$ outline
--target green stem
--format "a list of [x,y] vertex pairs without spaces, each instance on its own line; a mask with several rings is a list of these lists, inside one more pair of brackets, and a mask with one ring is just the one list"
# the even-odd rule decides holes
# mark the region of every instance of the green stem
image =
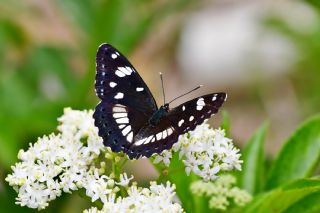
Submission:
[[[118,161],[120,162],[116,163],[115,159],[116,158],[112,159],[112,170],[115,177],[115,180],[120,181],[120,174],[122,170],[123,167],[127,161],[127,159],[122,160],[124,161]],[[120,186],[119,189],[120,187],[120,193],[122,197],[126,196],[127,194],[125,188]]]
[[123,167],[128,160],[126,157],[120,164],[119,167],[119,168],[121,171]]

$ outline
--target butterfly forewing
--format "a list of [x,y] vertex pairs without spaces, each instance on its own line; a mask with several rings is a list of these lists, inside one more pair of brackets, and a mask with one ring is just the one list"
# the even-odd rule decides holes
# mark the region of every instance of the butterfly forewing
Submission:
[[217,112],[226,99],[226,93],[213,93],[215,94],[210,94],[194,99],[183,104],[179,106],[168,112],[168,114],[164,117],[161,120],[157,125],[149,125],[141,129],[135,136],[133,144],[130,146],[128,154],[130,158],[136,158],[142,155],[148,157],[154,153],[159,153],[166,149],[170,149],[173,145],[178,139],[179,135],[183,134],[189,131],[194,130],[197,125],[201,124],[204,120],[209,118]]
[[102,44],[98,50],[96,58],[96,76],[95,87],[97,95],[102,101],[97,106],[94,114],[95,124],[99,129],[99,134],[104,140],[104,144],[111,147],[113,151],[120,151],[131,144],[134,136],[139,129],[148,122],[149,117],[157,110],[156,103],[150,91],[144,82],[134,68],[124,56],[117,50],[110,45],[106,44]]
[[179,134],[182,134],[195,129],[196,126],[200,124],[206,119],[210,118],[212,115],[216,114],[221,106],[225,101],[227,97],[225,93],[212,93],[214,94],[209,94],[189,101],[182,104],[172,110],[168,114],[168,118],[171,122],[175,129]]
[[103,101],[106,101],[110,103],[117,103],[129,106],[133,108],[143,112],[147,114],[152,114],[157,108],[156,103],[150,91],[147,86],[131,64],[121,53],[109,44],[102,44],[99,48],[97,53],[96,60],[96,76],[95,87],[97,96]]

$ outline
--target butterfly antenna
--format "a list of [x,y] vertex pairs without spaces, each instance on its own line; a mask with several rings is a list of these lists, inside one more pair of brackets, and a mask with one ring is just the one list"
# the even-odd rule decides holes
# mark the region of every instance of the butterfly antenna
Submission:
[[167,104],[169,104],[178,99],[181,97],[182,97],[198,89],[202,87],[204,85],[200,85],[195,88],[177,97],[172,100]]
[[163,76],[161,72],[160,73],[159,72],[160,76],[162,88],[163,97],[164,103],[165,105],[165,94],[163,80]]

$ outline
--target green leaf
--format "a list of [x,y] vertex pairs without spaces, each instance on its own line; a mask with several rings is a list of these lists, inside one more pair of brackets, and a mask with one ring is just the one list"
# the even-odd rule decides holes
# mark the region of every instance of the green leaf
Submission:
[[316,116],[305,123],[297,130],[295,132],[284,145],[273,164],[267,183],[267,189],[271,189],[276,187],[288,181],[306,177],[310,176],[313,172],[316,166],[319,161],[320,153],[320,116]]
[[222,113],[223,119],[221,124],[221,128],[225,130],[225,133],[228,138],[230,135],[230,120],[229,113],[227,111],[223,110]]
[[240,187],[244,189],[253,195],[259,193],[263,188],[262,184],[264,183],[263,179],[264,167],[264,143],[266,132],[268,127],[268,123],[266,121],[256,132],[249,141],[245,147],[243,153],[242,158],[244,162],[242,168],[240,175],[239,180]]
[[303,179],[291,183],[273,190],[260,196],[258,196],[245,208],[244,213],[271,213],[282,212],[291,208],[297,203],[301,202],[306,199],[310,195],[320,192],[320,179]]
[[311,194],[305,197],[292,205],[288,208],[286,210],[284,213],[288,213],[292,212],[299,213],[319,213],[320,211],[320,191],[318,191],[316,192]]

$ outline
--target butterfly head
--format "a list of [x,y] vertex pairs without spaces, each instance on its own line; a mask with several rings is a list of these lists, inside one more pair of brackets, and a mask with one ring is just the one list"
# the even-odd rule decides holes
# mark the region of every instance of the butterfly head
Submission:
[[169,110],[169,103],[167,103],[162,106],[160,107],[162,108],[168,112]]

